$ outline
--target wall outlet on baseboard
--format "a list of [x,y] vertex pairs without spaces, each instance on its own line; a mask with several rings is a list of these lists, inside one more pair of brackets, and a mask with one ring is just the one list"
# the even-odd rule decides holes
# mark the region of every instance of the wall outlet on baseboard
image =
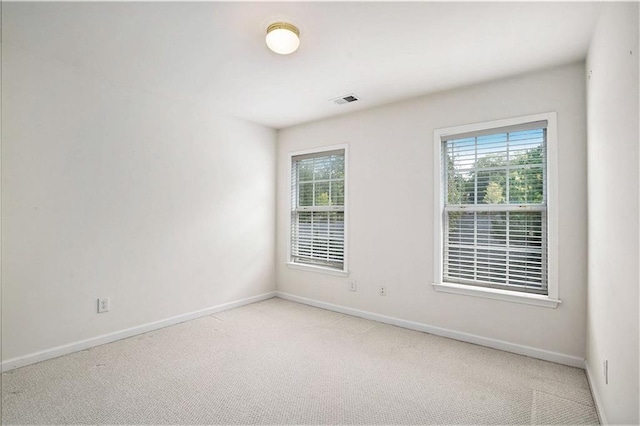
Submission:
[[355,280],[351,280],[349,286],[349,291],[355,292],[357,291],[356,282]]
[[98,301],[98,308],[97,312],[100,313],[108,312],[110,307],[110,303],[109,298],[99,298]]
[[382,296],[386,296],[387,292],[387,290],[385,286],[380,286],[379,291],[379,295]]
[[608,361],[606,358],[603,362],[603,372],[605,383],[606,384],[608,385],[608,380],[609,382],[608,375],[609,370],[608,365]]

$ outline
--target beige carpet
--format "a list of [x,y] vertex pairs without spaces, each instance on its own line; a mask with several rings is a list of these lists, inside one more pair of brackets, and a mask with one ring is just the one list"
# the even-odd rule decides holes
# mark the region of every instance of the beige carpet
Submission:
[[594,424],[597,418],[585,374],[582,370],[383,324],[274,298],[269,300],[235,309],[8,372],[2,375],[2,420],[4,424],[325,424]]

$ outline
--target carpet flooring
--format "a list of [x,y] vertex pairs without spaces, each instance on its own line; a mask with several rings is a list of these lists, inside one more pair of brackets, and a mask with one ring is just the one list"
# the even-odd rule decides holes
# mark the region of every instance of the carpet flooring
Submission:
[[585,374],[582,370],[311,307],[277,298],[223,312],[7,372],[2,375],[2,424],[597,424],[598,420]]

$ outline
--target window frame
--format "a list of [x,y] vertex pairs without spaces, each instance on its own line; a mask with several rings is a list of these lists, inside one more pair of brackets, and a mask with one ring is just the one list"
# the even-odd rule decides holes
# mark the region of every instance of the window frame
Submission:
[[[349,276],[348,263],[348,201],[349,197],[348,174],[349,167],[348,160],[349,156],[348,151],[348,144],[339,144],[312,148],[304,150],[292,152],[288,154],[288,191],[287,236],[287,259],[286,264],[289,268],[326,274],[344,277]],[[325,266],[294,262],[292,254],[292,237],[291,233],[292,227],[292,216],[291,207],[292,201],[291,197],[293,157],[326,153],[337,150],[344,150],[344,238],[344,257],[342,270]]]
[[[432,285],[435,291],[486,298],[551,308],[555,308],[562,302],[558,298],[559,291],[558,286],[558,166],[557,143],[557,116],[555,112],[543,113],[444,128],[434,129],[434,156],[433,160],[434,200],[434,273]],[[547,200],[547,295],[538,294],[473,285],[452,283],[443,281],[444,218],[445,195],[443,191],[442,152],[442,138],[447,136],[509,127],[547,120],[547,139],[546,143],[547,173],[546,181]]]

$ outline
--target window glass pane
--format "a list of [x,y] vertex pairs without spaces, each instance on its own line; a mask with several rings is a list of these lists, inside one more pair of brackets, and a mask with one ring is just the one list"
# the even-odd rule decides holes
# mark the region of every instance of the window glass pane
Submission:
[[314,176],[315,180],[324,180],[330,178],[331,168],[331,162],[330,157],[320,157],[314,159]]
[[448,154],[446,158],[447,164],[447,202],[451,204],[474,204],[475,188],[474,180],[470,172],[464,168],[456,164],[454,158]]
[[476,168],[504,167],[507,161],[505,148],[507,140],[507,134],[498,134],[494,135],[481,136],[477,138],[477,147]]
[[328,182],[317,182],[315,185],[315,206],[328,206],[330,199],[329,195],[330,183]]
[[499,169],[497,170],[479,170],[477,173],[477,187],[478,203],[483,204],[503,204],[506,200],[506,169]]
[[297,231],[295,240],[297,243],[294,247],[294,251],[301,255],[311,255],[312,229],[312,221],[311,212],[300,212],[297,216]]
[[331,181],[331,204],[335,205],[344,206],[344,181]]
[[541,212],[531,213],[511,212],[509,215],[509,235],[511,245],[515,247],[530,247],[541,248],[543,241],[543,217]]
[[344,179],[344,156],[339,156],[335,155],[331,157],[331,179]]
[[309,181],[313,181],[313,159],[305,159],[307,160],[302,160],[298,162],[298,169],[299,173],[298,178],[299,182]]
[[509,134],[509,156],[511,161],[516,163],[523,164],[525,158],[527,164],[542,164],[543,153],[544,149],[544,138],[545,136],[543,128],[534,130],[515,132]]
[[328,212],[313,212],[313,235],[315,240],[319,240],[317,239],[321,236],[324,241],[328,235],[329,230],[328,227],[329,225]]
[[314,185],[311,181],[310,183],[299,183],[299,206],[313,206],[313,195]]
[[509,199],[510,203],[519,204],[540,204],[544,202],[544,171],[542,167],[538,166],[526,166],[526,168],[511,169],[509,179]]

